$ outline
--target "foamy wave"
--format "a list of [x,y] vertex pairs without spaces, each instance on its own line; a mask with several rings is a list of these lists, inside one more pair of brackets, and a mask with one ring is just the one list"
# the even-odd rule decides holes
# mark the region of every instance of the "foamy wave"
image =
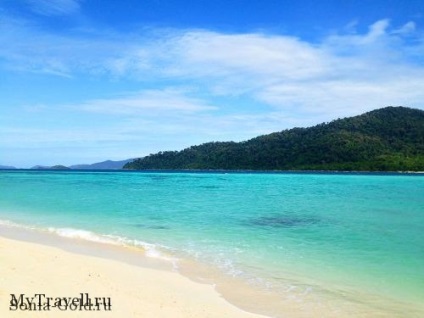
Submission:
[[95,242],[108,244],[119,245],[119,242],[116,241],[106,237],[107,236],[99,235],[90,231],[71,228],[53,228],[51,227],[47,229],[51,233],[53,233],[59,235],[59,236],[74,239],[78,239]]
[[28,225],[20,224],[7,220],[1,220],[0,218],[0,226],[12,227],[26,229],[33,230],[37,229],[36,227]]
[[156,258],[172,262],[175,268],[177,268],[177,263],[178,259],[174,257],[167,255],[160,250],[169,250],[169,248],[165,246],[161,245],[153,244],[138,240],[133,239],[129,239],[124,237],[112,235],[105,236],[114,240],[120,244],[126,246],[131,246],[140,247],[144,250],[147,257]]
[[8,220],[4,220],[0,219],[0,226],[19,228],[34,231],[48,232],[48,233],[71,239],[76,239],[93,242],[118,246],[129,247],[137,247],[144,250],[147,257],[156,258],[172,262],[174,268],[178,268],[177,263],[178,259],[167,254],[165,251],[170,250],[165,246],[152,244],[139,240],[126,238],[126,237],[115,235],[98,234],[88,230],[77,229],[73,228],[59,228],[51,227],[45,228],[16,223]]
[[158,249],[158,247],[164,250],[168,249],[164,246],[160,246],[138,240],[126,238],[126,237],[114,235],[105,235],[97,234],[91,231],[71,228],[48,228],[48,232],[64,237],[72,239],[79,239],[99,243],[115,245],[122,246],[129,246],[142,248],[145,252],[145,256],[164,260],[172,262],[176,266],[177,259],[173,257],[166,255]]
[[13,226],[16,225],[12,222],[5,220],[1,220],[0,218],[0,225],[7,226]]

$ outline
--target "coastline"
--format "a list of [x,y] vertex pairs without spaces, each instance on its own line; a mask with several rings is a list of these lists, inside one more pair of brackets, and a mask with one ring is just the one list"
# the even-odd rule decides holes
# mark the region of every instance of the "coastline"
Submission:
[[274,317],[311,318],[315,317],[340,318],[354,317],[373,318],[404,317],[403,313],[408,313],[408,317],[420,317],[421,311],[417,312],[406,304],[402,306],[386,303],[378,305],[378,298],[373,306],[367,305],[359,298],[331,288],[317,298],[311,294],[298,299],[289,289],[284,297],[268,291],[258,290],[245,282],[234,277],[226,277],[207,264],[202,264],[189,259],[178,259],[177,263],[171,256],[165,255],[148,256],[146,248],[92,241],[84,239],[64,237],[57,233],[22,227],[12,226],[2,223],[0,227],[0,317],[23,317],[28,315],[28,311],[10,311],[11,294],[33,297],[37,294],[44,294],[48,297],[82,297],[87,294],[91,297],[109,297],[113,307],[111,311],[66,311],[58,310],[31,312],[32,317],[145,317],[214,317],[255,318]]
[[[87,293],[90,297],[110,297],[111,310],[87,311],[56,310],[31,312],[32,317],[115,317],[238,317],[243,318],[266,317],[247,312],[229,303],[215,290],[213,285],[196,282],[172,270],[169,264],[137,255],[137,251],[123,249],[66,239],[51,237],[51,242],[28,242],[39,233],[27,233],[13,229],[12,231],[1,231],[0,240],[0,317],[21,317],[29,315],[27,311],[9,311],[12,294],[30,296],[37,294],[44,294],[49,297],[78,297]],[[87,255],[97,250],[97,255]]]

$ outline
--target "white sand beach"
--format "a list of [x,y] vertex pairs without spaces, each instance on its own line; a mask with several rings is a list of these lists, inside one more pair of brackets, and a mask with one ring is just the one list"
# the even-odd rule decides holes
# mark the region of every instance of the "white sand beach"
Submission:
[[[77,254],[55,247],[0,237],[0,317],[99,317],[197,317],[215,317],[219,318],[228,317],[262,317],[244,311],[229,303],[217,293],[212,285],[197,283],[185,277],[178,273],[167,270],[144,267],[130,264],[116,260]],[[25,294],[25,297],[32,297],[36,294],[44,294],[48,297],[80,297],[80,293],[88,293],[90,297],[110,297],[111,305],[111,310],[85,311],[58,310],[58,308],[50,308],[50,311],[30,311],[10,310],[12,294],[18,299],[20,294]]]

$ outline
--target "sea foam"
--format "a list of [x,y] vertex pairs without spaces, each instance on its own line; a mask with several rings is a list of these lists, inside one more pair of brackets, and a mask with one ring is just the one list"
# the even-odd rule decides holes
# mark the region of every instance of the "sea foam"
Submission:
[[97,234],[93,232],[85,230],[70,228],[57,228],[49,227],[47,232],[53,233],[62,237],[64,237],[74,239],[79,239],[87,241],[116,245],[120,245],[118,241],[112,239],[102,235]]
[[105,234],[100,234],[87,230],[72,228],[59,228],[51,227],[45,228],[13,222],[8,220],[0,219],[0,226],[19,228],[26,230],[45,232],[62,237],[70,239],[74,239],[98,243],[126,247],[136,247],[144,250],[144,255],[148,257],[161,259],[172,262],[174,268],[178,268],[177,264],[178,258],[168,255],[165,251],[170,249],[167,247],[162,245],[154,244],[121,236]]

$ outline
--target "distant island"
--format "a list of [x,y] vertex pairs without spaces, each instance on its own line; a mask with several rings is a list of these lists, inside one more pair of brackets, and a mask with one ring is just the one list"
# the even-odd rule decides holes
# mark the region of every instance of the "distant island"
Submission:
[[36,170],[49,170],[47,169],[56,170],[67,170],[71,169],[63,165],[45,166],[40,165],[36,165],[36,166],[31,167],[31,169]]
[[134,160],[135,159],[125,159],[127,160],[116,161],[108,160],[96,163],[90,164],[80,164],[68,166],[61,165],[47,166],[37,165],[32,167],[31,169],[40,170],[121,170],[125,164]]
[[97,170],[95,169],[102,170],[117,170],[122,169],[125,164],[134,160],[135,159],[127,159],[125,160],[116,161],[108,160],[91,164],[83,164],[73,165],[69,166],[70,169],[87,170]]
[[0,165],[0,170],[13,170],[17,168],[13,166]]
[[405,107],[394,107],[390,106],[372,111],[353,117],[335,120],[329,123],[324,123],[308,128],[295,128],[260,136],[243,142],[212,142],[190,147],[180,151],[164,151],[141,158],[125,164],[122,168],[132,170],[180,170],[191,169],[214,170],[331,170],[354,171],[424,171],[424,111]]

